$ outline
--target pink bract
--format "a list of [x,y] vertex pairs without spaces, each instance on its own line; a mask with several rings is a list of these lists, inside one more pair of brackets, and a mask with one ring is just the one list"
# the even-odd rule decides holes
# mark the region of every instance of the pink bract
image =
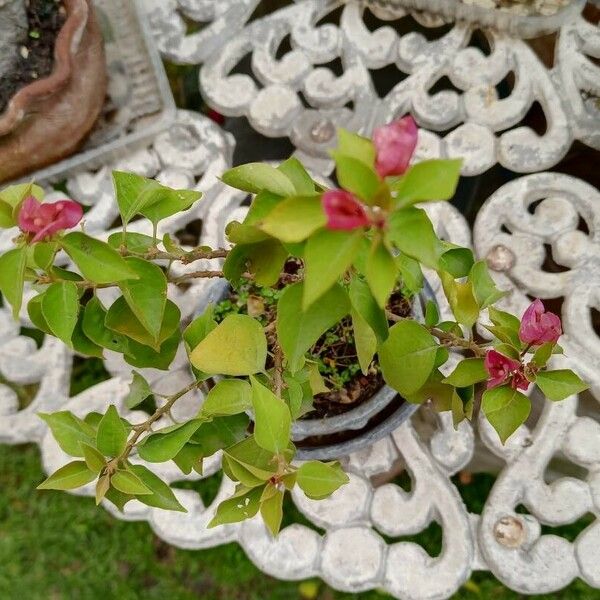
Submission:
[[407,169],[417,144],[418,128],[413,118],[409,115],[384,126],[374,129],[373,140],[376,152],[375,168],[381,177],[392,175],[402,175]]
[[327,228],[335,230],[351,230],[368,225],[370,220],[362,204],[349,192],[340,189],[326,191],[322,197],[322,205],[327,218]]
[[60,231],[71,228],[78,224],[83,216],[83,208],[77,203],[67,199],[52,203],[41,203],[31,196],[25,199],[19,211],[18,220],[19,227],[23,232],[33,234],[32,242],[37,242],[47,238]]
[[509,382],[514,389],[518,389],[527,390],[529,383],[523,373],[521,363],[502,354],[495,350],[488,350],[485,357],[484,365],[490,377],[487,383],[487,388],[489,389]]
[[527,308],[522,318],[519,333],[520,340],[531,345],[540,345],[547,342],[556,343],[562,333],[561,322],[560,318],[555,314],[551,312],[547,312],[541,300],[537,299]]

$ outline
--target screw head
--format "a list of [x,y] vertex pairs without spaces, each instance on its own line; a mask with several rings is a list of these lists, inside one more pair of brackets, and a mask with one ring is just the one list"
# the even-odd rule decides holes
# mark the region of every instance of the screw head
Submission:
[[497,542],[508,548],[517,548],[523,545],[526,539],[526,530],[522,520],[514,516],[505,516],[498,520],[494,527],[494,536]]
[[335,128],[331,120],[325,118],[321,118],[313,124],[310,130],[310,136],[313,141],[317,143],[325,143],[331,140],[335,134]]
[[501,272],[510,270],[514,266],[516,259],[515,255],[510,249],[503,245],[500,244],[493,247],[488,253],[486,257],[486,261],[490,269]]

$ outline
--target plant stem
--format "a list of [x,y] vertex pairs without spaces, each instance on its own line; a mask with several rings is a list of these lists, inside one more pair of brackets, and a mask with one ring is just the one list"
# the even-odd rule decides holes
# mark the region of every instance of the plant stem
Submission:
[[[480,346],[474,341],[463,338],[452,333],[443,331],[438,328],[424,325],[429,331],[433,335],[441,341],[444,346],[458,347],[470,350],[476,357],[484,357],[486,353],[486,349]],[[388,319],[397,322],[410,319],[403,317],[396,315],[390,311],[386,311],[386,315]]]
[[127,443],[121,455],[112,460],[110,464],[116,465],[127,458],[133,449],[140,437],[146,432],[150,431],[152,425],[165,414],[169,413],[175,402],[198,386],[202,382],[194,381],[183,389],[168,397],[164,405],[159,408],[145,421],[133,427],[134,434]]
[[283,387],[283,380],[282,376],[283,372],[283,357],[281,348],[278,343],[275,348],[273,359],[274,363],[274,376],[273,374],[274,391],[277,397],[281,399]]
[[225,249],[207,250],[199,248],[194,249],[182,255],[180,255],[156,249],[152,249],[144,253],[139,253],[133,252],[122,246],[119,253],[123,256],[132,256],[149,260],[157,260],[162,259],[182,262],[184,264],[189,264],[198,260],[207,259],[211,259],[226,258],[230,250]]

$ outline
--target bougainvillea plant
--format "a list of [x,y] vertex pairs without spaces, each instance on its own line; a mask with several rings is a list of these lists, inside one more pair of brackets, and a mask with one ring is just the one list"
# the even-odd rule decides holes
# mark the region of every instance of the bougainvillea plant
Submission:
[[[168,370],[181,343],[186,346],[193,382],[168,398],[156,393],[136,369],[125,405],[132,410],[153,394],[158,407],[141,422],[129,423],[112,404],[103,414],[92,412],[82,419],[67,411],[42,415],[63,451],[75,458],[38,486],[42,489],[73,489],[95,481],[96,501],[108,500],[121,509],[134,498],[149,506],[184,511],[170,487],[143,464],[174,461],[183,473],[201,472],[203,459],[222,450],[222,471],[237,484],[234,495],[220,504],[210,526],[239,521],[260,513],[273,534],[280,529],[284,492],[298,486],[310,499],[326,498],[348,480],[338,462],[296,462],[290,427],[325,384],[308,353],[318,339],[343,319],[351,323],[359,368],[365,373],[376,363],[386,383],[410,403],[432,402],[439,410],[451,410],[456,424],[483,412],[503,442],[528,418],[531,404],[526,392],[534,382],[550,400],[559,401],[588,387],[571,371],[545,368],[553,353],[560,353],[561,321],[536,299],[521,320],[492,306],[501,296],[483,261],[475,261],[472,252],[439,239],[420,202],[449,200],[455,192],[461,164],[460,160],[427,160],[410,166],[419,133],[413,119],[406,117],[376,130],[372,140],[340,129],[337,149],[332,152],[340,189],[326,189],[314,180],[294,157],[275,167],[257,162],[236,167],[223,174],[224,183],[254,195],[245,220],[227,225],[230,248],[184,247],[168,235],[156,239],[159,221],[191,207],[202,196],[198,191],[174,190],[135,174],[116,172],[112,175],[123,228],[103,241],[86,234],[82,208],[71,200],[43,202],[43,190],[34,184],[11,186],[0,193],[0,227],[21,229],[12,249],[0,256],[0,291],[17,318],[22,310],[24,285],[38,293],[27,302],[28,319],[43,332],[61,339],[79,355],[101,357],[108,351],[119,353],[131,367]],[[168,284],[180,285],[201,277],[225,277],[234,289],[249,281],[265,290],[277,286],[275,320],[266,325],[250,314],[228,314],[218,322],[212,305],[190,322],[183,323],[177,305],[167,298]],[[419,293],[424,283],[422,267],[437,273],[455,319],[441,322],[435,302],[428,302],[424,322],[394,313],[389,298],[400,289],[407,299]],[[164,426],[175,402],[196,388],[205,392],[205,399],[194,418]],[[193,271],[174,277],[171,264],[224,259],[222,269]],[[128,225],[135,218],[150,221],[154,235],[129,232]],[[483,311],[487,312],[489,340],[476,335],[475,325]],[[446,377],[450,348],[463,357]],[[117,298],[108,306],[97,291],[111,287]],[[282,279],[282,271],[291,259],[298,267],[295,276]]]

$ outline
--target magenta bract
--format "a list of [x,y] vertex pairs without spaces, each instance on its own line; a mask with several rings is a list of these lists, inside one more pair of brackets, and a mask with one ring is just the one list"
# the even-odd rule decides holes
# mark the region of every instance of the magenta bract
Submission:
[[18,216],[18,223],[21,230],[26,233],[35,234],[31,242],[37,242],[49,237],[60,231],[71,228],[78,224],[83,216],[83,208],[77,203],[67,199],[52,203],[41,203],[31,196],[24,200]]

